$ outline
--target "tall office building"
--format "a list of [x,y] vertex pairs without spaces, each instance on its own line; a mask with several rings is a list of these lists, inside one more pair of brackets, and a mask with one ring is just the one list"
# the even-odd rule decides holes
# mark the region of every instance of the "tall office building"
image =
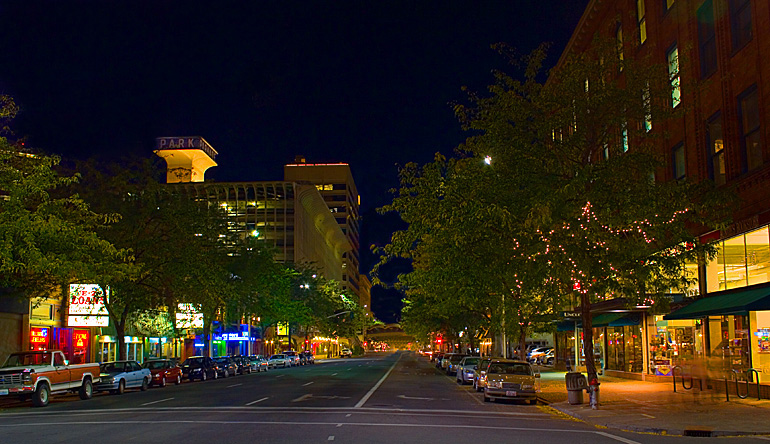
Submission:
[[359,272],[360,254],[360,217],[359,212],[360,198],[349,165],[345,163],[323,164],[308,164],[303,156],[297,156],[294,163],[284,166],[284,180],[301,184],[312,184],[319,191],[327,206],[350,243],[352,249],[343,256],[342,285],[343,289],[355,295],[359,304],[369,312],[371,308],[369,286],[363,280]]

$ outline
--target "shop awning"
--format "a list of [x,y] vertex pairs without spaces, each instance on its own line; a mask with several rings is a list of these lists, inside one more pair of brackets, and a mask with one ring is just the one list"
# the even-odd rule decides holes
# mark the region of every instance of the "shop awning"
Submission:
[[611,323],[616,321],[624,317],[628,313],[603,313],[593,317],[592,322],[592,327],[606,327],[611,325]]
[[[611,313],[605,313],[597,314],[592,318],[592,327],[616,327],[623,326],[638,325],[641,320],[641,315],[638,313],[620,312],[615,312]],[[557,331],[561,332],[566,331],[574,331],[575,321],[571,319],[565,320],[557,324]],[[577,322],[578,328],[582,327],[582,322],[578,317]]]
[[693,319],[702,318],[713,315],[748,315],[748,311],[770,310],[770,286],[764,285],[759,288],[749,288],[737,290],[732,290],[728,293],[707,297],[697,300],[686,306],[664,316],[664,320]]

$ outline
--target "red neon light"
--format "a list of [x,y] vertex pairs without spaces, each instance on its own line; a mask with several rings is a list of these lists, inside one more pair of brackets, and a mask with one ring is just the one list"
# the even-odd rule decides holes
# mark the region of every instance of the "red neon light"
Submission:
[[81,348],[85,347],[87,342],[88,342],[88,332],[78,332],[73,335],[73,339],[75,340],[75,347]]
[[30,343],[35,344],[47,344],[47,328],[30,328]]

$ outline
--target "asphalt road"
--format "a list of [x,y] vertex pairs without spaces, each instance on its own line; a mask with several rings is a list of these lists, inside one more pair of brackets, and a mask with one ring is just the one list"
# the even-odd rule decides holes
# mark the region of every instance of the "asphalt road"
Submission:
[[[443,375],[425,359],[413,353],[378,354],[364,358],[326,361],[315,365],[275,370],[268,372],[152,389],[146,392],[130,391],[123,395],[96,394],[90,401],[80,401],[76,395],[57,396],[47,408],[32,408],[30,404],[7,399],[0,402],[0,442],[27,443],[214,443],[318,443],[322,442],[365,443],[515,443],[624,444],[707,441],[715,438],[686,438],[636,434],[597,428],[558,415],[546,406],[533,406],[511,402],[482,403],[482,397],[469,387],[456,385],[454,378]],[[722,442],[768,442],[759,438],[719,438]]]

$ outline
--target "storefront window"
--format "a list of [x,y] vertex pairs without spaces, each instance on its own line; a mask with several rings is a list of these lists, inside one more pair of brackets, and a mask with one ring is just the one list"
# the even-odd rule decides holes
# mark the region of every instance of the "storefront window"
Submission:
[[29,345],[31,350],[39,350],[37,351],[47,350],[49,346],[49,329],[45,327],[31,327],[29,337]]
[[745,370],[750,368],[747,316],[730,316],[715,316],[709,317],[709,346],[712,369],[722,373],[734,370]]
[[751,343],[752,355],[752,367],[756,369],[759,373],[760,382],[765,383],[770,382],[770,311],[759,311],[757,312],[751,312],[750,324],[752,327]]
[[770,237],[768,233],[768,227],[764,227],[760,229],[750,232],[746,234],[746,256],[748,279],[748,285],[770,282]]
[[664,376],[670,375],[673,367],[677,365],[684,366],[691,365],[694,359],[702,357],[702,351],[700,338],[701,332],[700,321],[690,320],[676,320],[664,321],[662,316],[655,316],[654,326],[649,326],[650,336],[650,360],[649,373]]

